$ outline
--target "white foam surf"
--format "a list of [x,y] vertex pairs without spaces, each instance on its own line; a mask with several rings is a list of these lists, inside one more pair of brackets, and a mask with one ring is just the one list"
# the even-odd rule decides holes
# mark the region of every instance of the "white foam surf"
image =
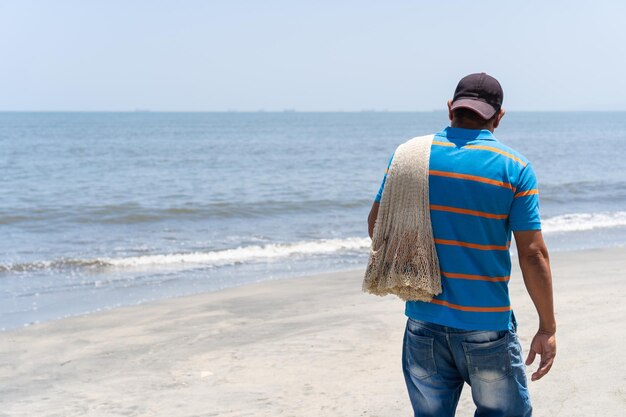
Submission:
[[151,255],[121,258],[103,258],[102,261],[110,265],[120,267],[135,267],[155,265],[195,264],[216,266],[268,260],[300,255],[320,255],[343,251],[363,250],[370,247],[370,238],[327,239],[280,244],[256,245],[235,248],[216,251]]
[[352,237],[341,239],[325,239],[287,243],[245,246],[229,249],[202,252],[174,253],[136,256],[130,257],[106,257],[90,259],[60,259],[52,261],[46,261],[0,265],[0,272],[20,272],[49,269],[79,269],[134,268],[169,267],[182,268],[202,266],[209,267],[242,264],[250,262],[262,262],[294,256],[311,256],[329,254],[351,251],[364,251],[368,249],[371,241],[367,238]]
[[542,228],[545,233],[572,232],[581,231],[587,231],[597,229],[620,227],[626,226],[626,211],[614,211],[612,212],[582,213],[573,213],[560,215],[549,218],[542,221]]
[[[21,272],[48,269],[84,268],[88,269],[125,268],[150,268],[159,267],[180,269],[203,267],[213,267],[242,264],[253,262],[269,262],[273,260],[301,256],[331,255],[335,253],[357,251],[366,254],[371,242],[369,238],[362,237],[341,238],[258,245],[253,245],[221,250],[148,255],[129,257],[107,257],[91,259],[62,259],[29,263],[0,264],[0,272]],[[582,213],[570,213],[547,218],[542,221],[542,229],[546,234],[576,232],[619,227],[626,227],[626,211],[614,211],[612,212]]]

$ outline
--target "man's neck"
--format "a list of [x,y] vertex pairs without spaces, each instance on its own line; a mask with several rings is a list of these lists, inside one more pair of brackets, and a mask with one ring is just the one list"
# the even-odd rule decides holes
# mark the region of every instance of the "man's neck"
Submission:
[[482,125],[476,124],[469,122],[458,122],[453,120],[451,123],[451,127],[456,128],[460,128],[474,130],[489,130],[492,134],[494,130],[493,126],[489,125]]

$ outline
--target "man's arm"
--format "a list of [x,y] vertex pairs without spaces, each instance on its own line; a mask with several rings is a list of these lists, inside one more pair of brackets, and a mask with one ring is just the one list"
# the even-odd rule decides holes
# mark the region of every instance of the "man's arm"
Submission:
[[373,238],[373,233],[376,220],[378,214],[379,204],[380,203],[375,201],[372,206],[370,212],[368,216],[368,231],[370,238]]
[[531,377],[533,381],[538,380],[548,373],[553,363],[556,352],[556,323],[554,315],[552,282],[548,252],[540,230],[514,232],[520,265],[527,290],[536,308],[539,318],[539,328],[531,343],[529,354],[526,360],[526,365],[532,364],[537,353],[541,358],[539,368]]

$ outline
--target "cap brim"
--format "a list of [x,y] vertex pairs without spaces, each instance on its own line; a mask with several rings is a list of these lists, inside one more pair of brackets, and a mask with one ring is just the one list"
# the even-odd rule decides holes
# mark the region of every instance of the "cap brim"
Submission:
[[462,108],[466,108],[475,112],[483,119],[487,120],[493,117],[497,110],[490,105],[482,101],[473,99],[458,99],[452,103],[451,110]]

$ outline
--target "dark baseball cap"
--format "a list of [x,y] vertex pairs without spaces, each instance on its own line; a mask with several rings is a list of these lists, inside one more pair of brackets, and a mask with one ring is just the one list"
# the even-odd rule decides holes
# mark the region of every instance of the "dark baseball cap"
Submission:
[[503,100],[503,91],[499,82],[491,76],[485,73],[474,73],[466,76],[459,81],[454,94],[451,110],[461,108],[465,108],[475,112],[482,118],[486,120],[494,116],[501,108]]

